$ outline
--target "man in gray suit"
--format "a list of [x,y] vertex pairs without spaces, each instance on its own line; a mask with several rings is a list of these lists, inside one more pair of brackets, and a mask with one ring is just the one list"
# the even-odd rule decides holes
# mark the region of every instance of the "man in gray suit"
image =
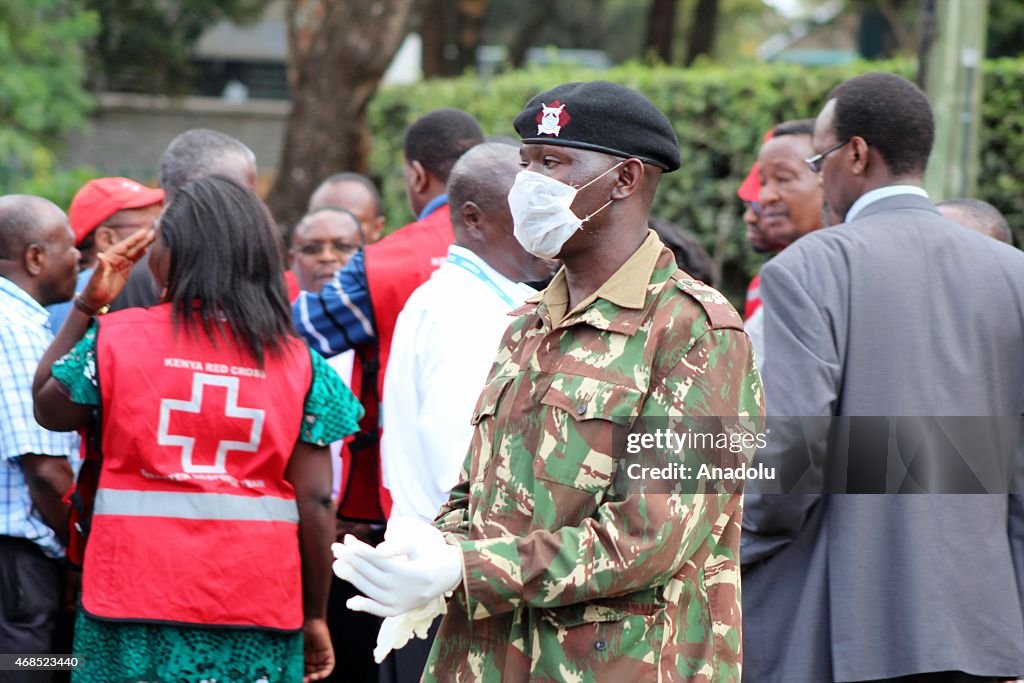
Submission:
[[[766,365],[762,368],[768,416],[803,416],[802,421],[778,419],[759,458],[782,472],[781,480],[748,483],[743,540],[744,679],[755,682],[950,681],[1002,680],[1024,674],[1024,501],[1019,418],[1024,412],[1024,253],[948,221],[939,214],[920,185],[934,137],[933,115],[925,95],[912,83],[891,74],[875,73],[853,78],[833,90],[816,121],[810,166],[822,175],[826,202],[846,223],[804,236],[763,268],[761,286],[766,312]],[[942,429],[926,416],[1004,416],[978,431],[976,418],[941,418]],[[996,491],[980,495],[956,495],[967,491]]]

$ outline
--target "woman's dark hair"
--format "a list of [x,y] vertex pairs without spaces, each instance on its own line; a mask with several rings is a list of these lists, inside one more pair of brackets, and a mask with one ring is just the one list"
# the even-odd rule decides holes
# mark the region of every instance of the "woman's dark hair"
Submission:
[[226,322],[233,336],[249,350],[262,367],[265,354],[283,352],[282,340],[294,334],[290,307],[284,283],[282,262],[274,223],[266,207],[253,192],[232,179],[215,175],[191,181],[180,188],[160,219],[160,238],[171,253],[167,298],[173,305],[175,326],[182,325],[187,332],[193,331],[197,322],[213,344],[217,333],[225,335],[221,321]]

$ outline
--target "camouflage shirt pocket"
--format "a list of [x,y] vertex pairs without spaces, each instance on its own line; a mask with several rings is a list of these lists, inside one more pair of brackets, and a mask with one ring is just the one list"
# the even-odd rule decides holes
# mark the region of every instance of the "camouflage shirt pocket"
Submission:
[[471,449],[474,454],[471,463],[470,482],[478,482],[483,478],[490,467],[493,456],[494,437],[497,431],[496,424],[496,417],[501,400],[507,389],[514,379],[514,376],[500,376],[493,379],[486,384],[479,397],[471,417],[471,423],[475,428],[471,444]]
[[619,606],[591,604],[580,604],[554,610],[543,610],[538,621],[532,655],[531,679],[546,680],[642,681],[659,680],[660,648],[665,632],[665,606],[647,605]]
[[559,374],[554,376],[550,385],[541,398],[544,407],[544,439],[539,452],[544,455],[535,462],[535,478],[595,493],[605,490],[610,485],[614,471],[617,444],[624,439],[640,408],[643,395],[638,389],[589,377]]

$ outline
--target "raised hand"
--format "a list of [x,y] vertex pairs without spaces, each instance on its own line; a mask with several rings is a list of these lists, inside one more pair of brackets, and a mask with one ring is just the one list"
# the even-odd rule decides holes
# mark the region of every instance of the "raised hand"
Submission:
[[110,303],[120,294],[128,280],[132,268],[144,255],[148,246],[155,240],[155,232],[150,226],[137,231],[127,238],[117,243],[98,255],[99,260],[92,276],[80,295],[84,304],[93,309],[98,309]]

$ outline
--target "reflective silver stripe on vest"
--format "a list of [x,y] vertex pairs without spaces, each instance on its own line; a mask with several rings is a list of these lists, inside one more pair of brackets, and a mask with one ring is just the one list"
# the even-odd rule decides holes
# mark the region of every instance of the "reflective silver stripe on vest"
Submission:
[[269,521],[299,523],[298,509],[295,500],[264,496],[256,497],[217,493],[188,493],[106,489],[101,489],[97,492],[94,510],[95,514],[159,517],[185,519],[231,521]]

